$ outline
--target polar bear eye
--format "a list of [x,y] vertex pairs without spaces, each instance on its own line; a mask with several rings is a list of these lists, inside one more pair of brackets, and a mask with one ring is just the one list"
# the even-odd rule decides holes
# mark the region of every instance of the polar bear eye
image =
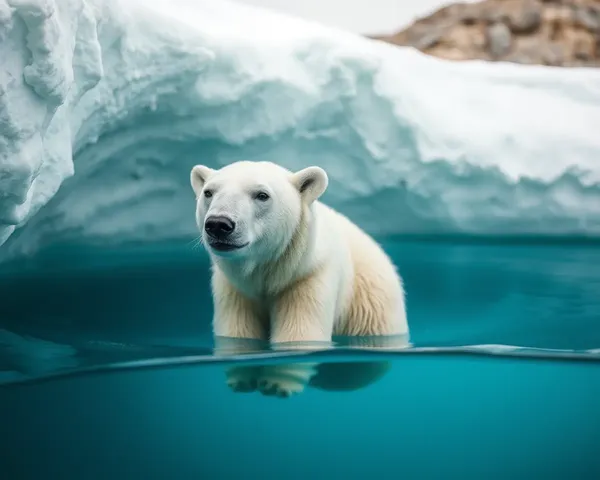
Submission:
[[260,191],[255,194],[255,199],[259,200],[260,201],[267,201],[270,197],[266,192]]
[[207,198],[211,198],[213,194],[212,195],[212,191],[208,190],[206,190],[202,193],[204,193],[204,197]]

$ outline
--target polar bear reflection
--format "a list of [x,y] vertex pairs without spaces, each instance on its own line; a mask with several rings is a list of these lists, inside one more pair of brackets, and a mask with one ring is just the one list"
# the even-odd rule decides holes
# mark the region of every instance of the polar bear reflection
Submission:
[[[246,393],[258,391],[268,396],[288,397],[303,391],[307,386],[328,391],[352,391],[367,387],[382,378],[390,370],[391,362],[385,361],[364,361],[358,361],[317,363],[313,362],[279,363],[257,363],[232,366],[226,370],[226,380],[229,387],[235,392]],[[349,337],[336,339],[336,347],[347,347],[358,350],[393,350],[406,348],[410,345],[406,335],[381,337]],[[233,338],[215,337],[215,356],[242,356],[249,354],[265,353],[265,343]],[[314,345],[307,345],[302,347],[314,351]]]

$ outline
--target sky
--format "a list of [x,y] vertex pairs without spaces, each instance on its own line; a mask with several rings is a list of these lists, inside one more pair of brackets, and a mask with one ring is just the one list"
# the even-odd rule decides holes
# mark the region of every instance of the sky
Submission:
[[411,23],[415,18],[431,13],[444,5],[456,2],[440,0],[236,0],[240,2],[272,9],[361,34],[379,34],[392,33]]

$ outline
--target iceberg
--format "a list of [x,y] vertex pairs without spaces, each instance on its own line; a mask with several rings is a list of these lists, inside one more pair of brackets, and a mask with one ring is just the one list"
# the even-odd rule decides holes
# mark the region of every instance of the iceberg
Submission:
[[73,244],[100,247],[190,240],[197,236],[189,171],[196,162],[218,167],[239,159],[269,159],[293,170],[315,164],[327,169],[331,184],[323,199],[375,235],[444,234],[461,235],[600,236],[600,70],[543,67],[477,62],[456,63],[251,6],[219,0],[0,0],[0,262],[34,255],[49,245]]

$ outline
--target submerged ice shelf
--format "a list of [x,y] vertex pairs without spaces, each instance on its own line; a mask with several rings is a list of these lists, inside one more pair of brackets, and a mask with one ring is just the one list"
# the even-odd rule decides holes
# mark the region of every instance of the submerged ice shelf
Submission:
[[223,0],[0,0],[0,261],[33,254],[47,244],[118,245],[137,241],[188,240],[195,236],[193,196],[188,184],[189,170],[196,162],[217,166],[240,159],[269,159],[294,170],[314,163],[327,169],[331,185],[324,198],[374,234],[430,233],[600,236],[600,71],[472,62],[452,63],[329,28]]

